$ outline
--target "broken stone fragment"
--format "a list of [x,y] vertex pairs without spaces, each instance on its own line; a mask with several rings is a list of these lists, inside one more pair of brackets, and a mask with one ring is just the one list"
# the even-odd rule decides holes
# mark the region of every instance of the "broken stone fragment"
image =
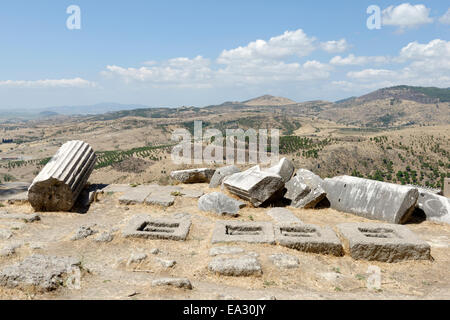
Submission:
[[185,289],[192,290],[192,285],[188,278],[161,278],[152,281],[152,286],[156,287],[157,286],[171,286],[173,287]]
[[95,241],[98,242],[111,242],[114,238],[113,234],[110,232],[102,232],[96,237]]
[[244,256],[236,258],[230,258],[216,257],[210,262],[208,267],[210,271],[217,273],[221,275],[230,276],[242,276],[261,275],[262,271],[261,266],[259,262],[256,258],[248,256]]
[[64,144],[35,178],[28,191],[28,199],[33,208],[37,211],[69,211],[74,205],[78,197],[85,186],[88,179],[94,168],[96,161],[96,156],[93,149],[86,143],[82,141],[71,141]]
[[128,261],[128,264],[135,263],[139,263],[143,261],[147,258],[147,254],[143,253],[135,253],[131,255]]
[[200,190],[182,189],[180,192],[181,196],[185,198],[199,198],[204,195],[204,192]]
[[326,196],[326,192],[322,188],[323,181],[320,177],[309,171],[305,169],[299,169],[294,177],[288,182],[287,182],[285,187],[287,191],[284,197],[287,199],[291,200],[291,206],[298,208],[312,208],[316,207],[319,202],[323,200]]
[[0,251],[0,257],[5,257],[13,255],[16,253],[16,249],[20,248],[22,245],[22,243],[10,243],[2,248]]
[[277,175],[281,177],[285,183],[289,181],[291,178],[293,174],[295,169],[294,166],[291,161],[286,158],[282,158],[277,165],[274,166],[263,170],[265,172]]
[[119,199],[119,203],[126,205],[139,204],[140,204],[144,203],[147,198],[152,192],[156,191],[161,188],[161,187],[155,184],[151,184],[153,185],[140,185],[130,189],[123,194]]
[[151,205],[156,205],[164,207],[168,207],[173,205],[175,201],[175,196],[172,195],[167,193],[162,193],[154,192],[156,193],[152,193],[146,198],[145,203]]
[[244,253],[244,249],[240,248],[241,247],[225,246],[221,246],[217,247],[214,247],[210,249],[209,254],[210,256],[225,255],[237,254]]
[[234,174],[225,178],[223,182],[224,185],[227,190],[243,199],[250,201],[255,207],[261,206],[264,203],[269,200],[273,200],[284,187],[284,180],[278,175],[262,171],[258,165],[243,172]]
[[223,167],[216,170],[213,176],[209,185],[209,188],[215,188],[220,186],[225,178],[228,176],[232,175],[232,174],[240,172],[240,169],[233,165],[231,166]]
[[185,184],[192,183],[209,183],[215,171],[214,169],[204,168],[200,168],[202,169],[194,169],[174,171],[170,174],[171,178]]
[[71,257],[67,257],[47,256],[35,254],[18,263],[5,267],[0,273],[0,285],[12,288],[26,289],[33,288],[42,291],[50,291],[56,289],[63,284],[68,274],[73,272],[76,270],[80,271],[81,260]]
[[268,210],[267,214],[271,217],[278,223],[302,223],[302,221],[293,214],[290,210],[283,208],[270,208],[272,209]]
[[78,228],[74,235],[71,239],[73,241],[84,239],[96,233],[97,233],[97,231],[92,229],[92,226],[82,226]]
[[214,212],[220,215],[238,216],[238,212],[242,204],[241,202],[231,198],[219,192],[215,192],[213,193],[207,194],[201,197],[198,201],[198,207],[200,211]]
[[168,260],[160,258],[156,258],[156,260],[159,264],[165,268],[171,268],[175,266],[176,265],[176,261],[174,260]]
[[419,194],[418,200],[416,206],[424,212],[427,220],[435,222],[441,222],[445,223],[450,224],[450,199],[446,197],[438,195],[432,192],[422,188],[418,188]]
[[269,259],[278,267],[282,269],[289,269],[298,268],[299,266],[299,259],[296,257],[291,255],[283,254],[274,254],[269,256]]
[[404,186],[395,184],[366,179],[348,176],[340,176],[324,180],[323,188],[325,189],[331,208],[340,211],[355,214],[369,219],[387,221],[385,222],[400,224],[405,223],[409,218],[414,210],[419,194],[417,188]]

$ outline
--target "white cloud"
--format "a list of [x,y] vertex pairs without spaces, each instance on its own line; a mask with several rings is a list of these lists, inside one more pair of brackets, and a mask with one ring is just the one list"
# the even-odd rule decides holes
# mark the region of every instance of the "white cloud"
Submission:
[[443,16],[439,18],[439,22],[443,24],[450,24],[450,7],[445,14]]
[[[306,61],[298,57],[321,47],[321,43],[315,44],[315,38],[307,36],[301,29],[296,31],[288,31],[267,41],[261,40],[250,42],[247,46],[223,51],[217,59],[212,60],[199,56],[192,58],[177,58],[159,62],[150,61],[139,67],[128,67],[113,65],[107,66],[103,75],[130,83],[159,88],[263,88],[271,88],[300,85],[304,90],[312,90],[321,85],[345,89],[356,88],[370,88],[383,85],[407,84],[416,85],[450,86],[450,42],[438,39],[425,43],[412,42],[403,47],[395,57],[385,56],[358,56],[351,54],[344,56],[335,56],[327,63],[311,59]],[[346,77],[342,79],[338,73],[333,74],[334,67],[349,67],[351,66],[370,66],[357,70],[344,70]],[[335,48],[347,46],[346,41],[339,40],[332,43]]]
[[330,64],[338,66],[360,65],[363,65],[371,63],[376,64],[384,64],[389,62],[389,58],[382,56],[355,56],[354,54],[350,54],[346,57],[337,56],[333,57],[330,61]]
[[10,80],[0,81],[0,86],[10,87],[33,88],[78,88],[95,87],[96,83],[80,78],[75,78],[71,79],[57,79],[35,80]]
[[147,63],[149,67],[131,68],[126,68],[114,65],[107,66],[106,71],[101,72],[105,76],[118,76],[127,82],[135,81],[154,84],[155,86],[162,85],[173,85],[187,87],[205,87],[210,86],[209,82],[213,74],[210,65],[210,60],[200,56],[193,59],[183,57],[171,59],[159,64],[155,62]]
[[[267,41],[261,40],[250,42],[247,46],[223,51],[213,65],[210,60],[199,56],[193,59],[185,58],[177,58],[161,62],[150,61],[145,63],[143,67],[135,68],[129,68],[113,65],[107,66],[106,70],[101,73],[105,76],[118,77],[128,82],[134,81],[151,84],[152,86],[201,87],[242,86],[248,84],[268,84],[276,82],[288,82],[303,81],[329,78],[331,69],[329,65],[313,60],[304,62],[292,61],[309,54],[316,49],[315,43],[316,38],[307,36],[301,29],[294,31],[287,31],[280,35],[271,38]],[[332,43],[335,48],[346,46],[346,41],[344,39]]]
[[268,41],[262,40],[258,40],[251,42],[246,46],[228,50],[224,50],[219,57],[217,61],[222,64],[228,64],[234,61],[244,60],[265,59],[280,59],[294,55],[298,57],[306,56],[315,50],[315,44],[316,39],[313,37],[308,37],[301,28],[295,31],[287,31],[283,34],[269,39]]
[[450,41],[447,41],[439,39],[431,40],[428,44],[421,44],[417,42],[412,42],[407,45],[401,49],[400,54],[400,59],[415,59],[413,60],[422,59],[438,59],[445,63],[445,59],[450,59]]
[[361,71],[352,72],[348,72],[347,75],[348,77],[361,80],[370,80],[374,78],[385,78],[394,76],[397,74],[393,71],[384,69],[365,69]]
[[[401,49],[398,57],[392,61],[406,65],[398,69],[393,70],[383,69],[366,69],[347,73],[347,77],[365,83],[381,83],[388,82],[394,84],[403,84],[446,87],[450,87],[450,41],[436,39],[424,44],[416,42],[412,42]],[[334,83],[345,87],[349,87],[348,83]],[[353,85],[358,86],[358,84]]]
[[346,51],[349,47],[349,45],[346,40],[347,39],[342,39],[338,40],[334,40],[321,43],[321,48],[325,51],[331,53],[338,53]]
[[327,65],[314,60],[308,61],[302,64],[298,63],[286,63],[282,61],[274,61],[270,62],[262,60],[257,60],[239,64],[229,64],[225,67],[217,70],[216,84],[223,85],[265,84],[264,83],[268,84],[278,82],[286,82],[307,81],[321,79],[327,79],[330,75],[330,67]]
[[424,5],[423,4],[413,5],[409,3],[404,3],[397,6],[390,6],[382,11],[382,24],[385,25],[396,26],[401,29],[414,27],[425,24],[432,23],[434,19],[429,16],[431,10]]

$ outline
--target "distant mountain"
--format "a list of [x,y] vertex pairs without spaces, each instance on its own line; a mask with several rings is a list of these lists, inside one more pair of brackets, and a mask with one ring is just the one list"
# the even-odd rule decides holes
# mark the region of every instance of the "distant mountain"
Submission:
[[450,123],[450,88],[423,87],[403,86],[383,88],[359,97],[353,97],[338,101],[329,108],[320,113],[319,117],[341,123],[370,126],[371,127],[386,127],[416,125],[423,125],[446,124]]
[[44,112],[55,112],[59,114],[66,115],[90,115],[103,114],[109,112],[120,111],[124,110],[147,109],[151,108],[148,106],[136,104],[130,104],[108,103],[100,103],[95,105],[73,106],[62,106],[46,108],[45,107]]
[[57,116],[59,115],[59,113],[51,111],[43,111],[39,113],[39,117],[43,118],[47,118]]
[[287,98],[268,95],[263,95],[263,96],[252,99],[251,100],[243,101],[242,104],[249,106],[280,106],[296,104],[297,102],[294,101]]
[[349,105],[353,105],[361,103],[364,103],[376,100],[386,99],[407,100],[425,104],[431,104],[443,102],[450,102],[450,88],[424,87],[418,87],[402,85],[401,86],[397,86],[380,89],[360,97],[353,97],[337,101],[336,104]]

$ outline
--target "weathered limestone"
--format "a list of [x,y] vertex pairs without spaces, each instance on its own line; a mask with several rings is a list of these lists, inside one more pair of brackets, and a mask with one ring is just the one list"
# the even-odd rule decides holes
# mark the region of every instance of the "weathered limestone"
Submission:
[[283,269],[291,269],[298,268],[299,266],[299,260],[297,257],[290,255],[284,254],[280,253],[282,254],[274,254],[269,256],[269,258],[278,268]]
[[88,144],[81,141],[71,141],[64,144],[36,177],[33,182],[28,191],[28,200],[36,211],[69,211],[74,205],[80,193],[83,189],[88,179],[94,168],[96,161],[96,156],[93,150]]
[[176,264],[176,260],[169,260],[160,258],[156,258],[156,261],[163,267],[167,269],[170,268],[174,267]]
[[92,225],[88,225],[90,226],[81,226],[77,229],[75,233],[71,238],[72,241],[75,241],[84,239],[94,234],[98,233],[98,231],[93,229],[94,226]]
[[95,238],[96,243],[97,242],[101,242],[105,243],[110,242],[114,239],[114,235],[110,232],[105,231],[101,233]]
[[156,193],[152,193],[145,199],[145,203],[151,205],[155,205],[164,207],[168,207],[173,205],[175,201],[175,196],[172,196],[171,194],[159,192],[154,192]]
[[208,267],[210,271],[221,275],[230,276],[242,276],[261,275],[263,271],[259,262],[255,257],[247,256],[243,256],[236,258],[229,258],[217,257],[211,260]]
[[127,262],[127,266],[128,265],[136,263],[140,263],[144,261],[148,256],[147,254],[140,252],[136,252],[138,253],[133,253],[129,258]]
[[150,195],[150,193],[155,191],[161,188],[160,186],[153,184],[151,185],[140,185],[133,188],[132,188],[123,194],[119,199],[119,203],[127,205],[137,204],[141,204],[145,202],[146,198]]
[[67,275],[75,270],[80,270],[81,261],[72,257],[62,257],[38,255],[37,254],[28,257],[21,262],[5,267],[0,273],[0,285],[11,288],[28,289],[36,289],[40,291],[49,291],[54,290],[63,284]]
[[251,243],[263,243],[274,244],[275,242],[272,222],[253,222],[231,221],[218,221],[216,223],[212,238],[212,243],[244,242]]
[[214,212],[220,215],[227,215],[235,217],[238,216],[238,212],[242,204],[242,203],[219,192],[216,192],[204,195],[198,200],[198,207],[200,211]]
[[179,191],[182,197],[187,198],[191,198],[196,199],[194,198],[199,198],[204,195],[204,192],[200,190],[184,189],[184,188],[180,191]]
[[324,254],[328,254],[338,256],[343,256],[343,249],[342,245],[334,231],[328,227],[322,227],[314,225],[304,224],[285,224],[277,224],[275,227],[275,238],[278,244],[290,248],[305,252]]
[[443,195],[448,198],[450,198],[450,178],[444,178]]
[[225,167],[223,167],[216,170],[213,176],[210,181],[209,188],[215,188],[220,186],[225,178],[233,174],[241,172],[240,171],[240,169],[233,165]]
[[192,290],[192,285],[189,279],[185,278],[161,278],[152,281],[152,286],[156,287],[161,286],[168,286],[183,289]]
[[278,175],[277,175],[262,171],[258,165],[243,172],[234,174],[225,178],[223,182],[224,186],[232,193],[242,198],[251,202],[256,208],[268,200],[271,199],[283,189],[284,185],[283,179]]
[[267,214],[278,223],[302,223],[302,221],[293,214],[290,210],[283,208],[271,208],[271,209],[267,211]]
[[287,191],[284,197],[292,201],[291,204],[293,207],[300,208],[314,208],[322,200],[326,197],[326,192],[322,189],[323,180],[312,172],[305,169],[299,169],[296,174],[285,186]]
[[185,184],[190,183],[209,183],[211,179],[215,172],[215,170],[213,169],[206,168],[202,168],[200,169],[194,169],[174,171],[170,174],[171,178]]
[[425,189],[419,188],[419,197],[417,203],[417,207],[421,209],[425,213],[427,220],[438,222],[442,222],[450,224],[450,199],[446,197],[438,195],[428,191]]
[[386,221],[387,222],[400,224],[406,222],[413,211],[418,198],[419,191],[415,188],[377,181],[347,176],[340,176],[330,179],[325,179],[323,186],[326,192],[331,208],[344,212],[352,213],[369,219]]
[[391,224],[369,223],[345,223],[337,225],[338,230],[344,240],[344,245],[346,249],[354,259],[373,260],[385,262],[396,262],[408,260],[430,260],[430,245],[419,238],[405,226]]
[[230,255],[243,253],[245,252],[244,249],[243,249],[239,247],[229,246],[220,246],[218,247],[214,247],[210,249],[209,254],[210,256],[225,255]]
[[148,215],[136,215],[131,220],[123,232],[123,237],[132,237],[150,239],[165,239],[179,241],[184,241],[187,237],[191,224],[191,219],[180,219],[160,218],[152,217]]
[[8,244],[7,245],[3,247],[0,251],[0,257],[6,257],[11,256],[15,254],[17,249],[19,249],[22,245],[22,243],[20,242],[16,242]]
[[131,190],[133,187],[128,184],[111,184],[102,189],[102,191],[105,193],[123,193]]
[[291,161],[286,158],[282,158],[277,165],[274,166],[263,170],[265,172],[273,174],[278,175],[282,178],[285,183],[289,181],[291,178],[293,174],[295,169],[294,166]]

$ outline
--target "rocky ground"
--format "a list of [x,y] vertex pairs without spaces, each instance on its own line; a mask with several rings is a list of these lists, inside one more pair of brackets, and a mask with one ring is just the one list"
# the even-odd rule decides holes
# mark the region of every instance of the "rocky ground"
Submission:
[[[250,204],[239,210],[237,217],[227,217],[198,210],[198,195],[220,191],[231,197],[236,197],[218,188],[209,189],[207,184],[177,185],[184,192],[170,192],[175,199],[173,206],[120,203],[120,199],[130,187],[124,186],[99,194],[97,199],[85,213],[71,212],[37,213],[41,220],[34,219],[32,207],[25,202],[0,201],[0,212],[8,212],[7,216],[0,214],[0,271],[10,270],[10,266],[23,261],[34,254],[55,257],[73,257],[70,263],[81,268],[80,274],[67,267],[67,262],[59,261],[58,267],[45,268],[47,262],[41,259],[26,261],[19,270],[31,270],[30,274],[35,276],[31,281],[41,281],[42,273],[51,276],[70,272],[55,290],[37,290],[29,287],[11,288],[4,286],[0,287],[0,299],[450,299],[450,226],[427,221],[407,224],[408,228],[431,246],[431,260],[411,261],[388,263],[352,259],[347,253],[341,257],[301,252],[277,245],[240,243],[222,244],[211,244],[212,234],[217,221],[273,221],[268,212],[271,208],[253,208]],[[161,240],[125,238],[122,233],[132,218],[138,214],[147,214],[153,217],[175,217],[179,219],[190,217],[192,223],[186,241]],[[348,222],[371,222],[370,220],[330,209],[299,209],[287,207],[302,222],[335,228],[337,224]],[[226,276],[215,273],[207,267],[213,259],[224,257],[237,258],[248,268],[256,260],[261,270],[248,276]],[[368,271],[372,265],[381,268],[381,289],[367,289]],[[179,278],[167,285],[165,278]]]

